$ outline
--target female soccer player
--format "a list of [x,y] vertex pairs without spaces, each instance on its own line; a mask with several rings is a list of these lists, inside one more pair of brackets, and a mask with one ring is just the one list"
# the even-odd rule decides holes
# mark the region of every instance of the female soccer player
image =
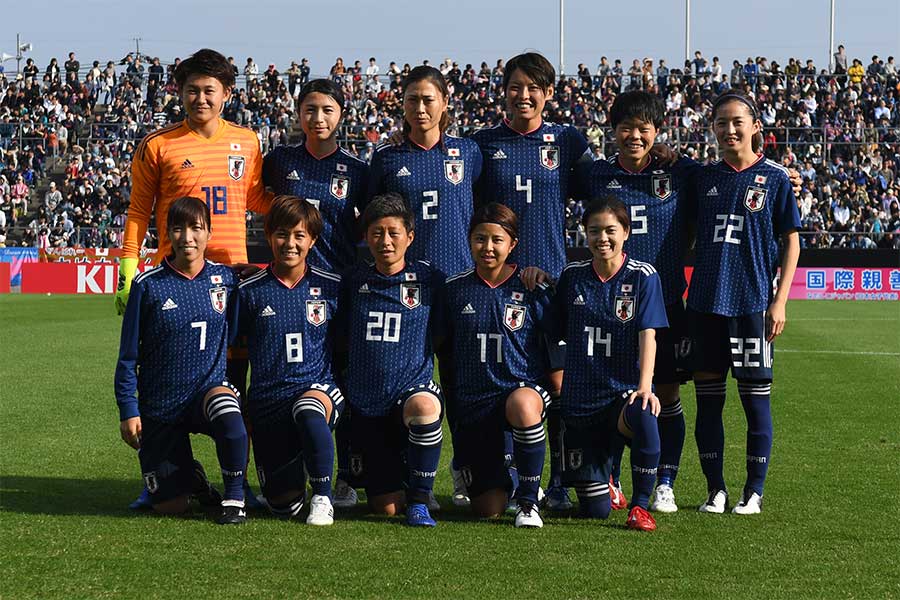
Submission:
[[161,264],[135,278],[123,322],[119,356],[115,377],[115,391],[121,419],[120,430],[123,440],[138,451],[145,484],[154,510],[167,514],[187,511],[189,495],[195,486],[195,468],[188,434],[202,432],[214,438],[225,487],[220,524],[240,524],[246,520],[242,485],[247,458],[247,437],[237,392],[226,380],[226,349],[235,327],[234,299],[237,281],[230,268],[205,260],[204,255],[211,233],[209,208],[199,199],[188,197],[176,199],[168,209],[166,226],[171,240],[171,251]]
[[313,492],[307,523],[313,525],[331,525],[333,521],[331,490],[334,449],[331,431],[338,419],[344,400],[333,378],[331,360],[340,277],[307,264],[307,259],[323,230],[322,219],[314,207],[297,196],[276,196],[265,222],[265,231],[274,259],[270,266],[239,284],[239,320],[241,333],[247,336],[251,370],[249,417],[260,484],[272,513],[283,518],[297,517],[304,503],[305,495],[304,467],[309,476]]
[[610,513],[609,478],[610,458],[618,433],[630,438],[633,492],[627,523],[628,528],[650,531],[656,528],[655,521],[647,510],[661,452],[657,420],[661,405],[651,389],[656,349],[655,330],[668,326],[659,276],[651,265],[626,257],[621,248],[630,234],[631,224],[627,208],[612,196],[589,203],[582,219],[592,260],[569,264],[563,271],[553,304],[558,335],[566,341],[567,347],[561,403],[563,435],[564,482],[576,488],[581,516],[606,519]]
[[503,204],[491,203],[476,210],[469,228],[469,244],[476,268],[448,278],[445,293],[445,321],[447,340],[455,363],[456,395],[448,409],[454,413],[453,433],[457,467],[463,475],[474,512],[481,517],[494,517],[505,510],[512,487],[508,466],[505,432],[512,430],[514,455],[518,471],[516,527],[543,527],[537,506],[538,494],[545,454],[544,413],[550,396],[537,382],[547,371],[544,333],[540,328],[549,304],[548,286],[540,283],[533,292],[527,290],[519,277],[520,267],[505,262],[518,243],[518,223],[515,213]]
[[[735,378],[747,420],[747,478],[741,498],[732,511],[738,514],[755,514],[761,512],[763,491],[772,445],[770,394],[772,379],[772,343],[785,327],[787,298],[799,255],[799,212],[786,170],[753,150],[753,138],[760,136],[761,123],[753,100],[739,90],[728,90],[716,99],[713,108],[713,127],[724,159],[704,167],[697,176],[693,192],[697,205],[696,263],[687,302],[688,326],[691,339],[688,360],[694,373],[698,407],[695,431],[702,469],[707,480],[708,497],[698,510],[708,513],[724,513],[728,503],[723,471],[724,430],[722,416],[726,393],[726,373],[730,370]],[[779,236],[783,245],[780,277],[774,294]]]
[[354,266],[343,277],[340,309],[346,322],[349,345],[349,365],[346,393],[353,412],[351,423],[351,468],[364,484],[370,509],[383,514],[394,515],[406,508],[407,524],[414,526],[436,526],[428,507],[438,464],[442,439],[442,402],[440,389],[433,381],[433,332],[439,319],[435,309],[443,283],[443,275],[427,262],[408,260],[406,251],[414,241],[413,215],[403,197],[395,192],[374,197],[362,214],[362,225],[374,263]]
[[[263,182],[277,194],[290,194],[303,198],[318,209],[322,223],[322,233],[309,253],[309,264],[334,273],[342,273],[356,261],[356,218],[365,201],[368,165],[337,146],[337,135],[344,109],[345,97],[340,86],[327,78],[309,81],[299,92],[297,113],[305,136],[304,144],[295,146],[279,146],[266,155],[263,166]],[[338,471],[334,494],[334,505],[340,509],[356,506],[357,493],[349,484],[349,457],[347,448],[349,433],[349,414],[345,411],[336,428]],[[341,378],[347,360],[343,351],[335,355],[335,377]]]

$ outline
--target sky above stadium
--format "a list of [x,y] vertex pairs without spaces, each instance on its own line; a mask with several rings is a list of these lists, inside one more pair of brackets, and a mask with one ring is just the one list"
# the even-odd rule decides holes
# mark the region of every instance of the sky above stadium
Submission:
[[[117,60],[136,48],[134,38],[139,36],[141,52],[169,61],[206,46],[234,56],[239,67],[252,55],[262,71],[271,62],[281,70],[307,56],[314,75],[326,73],[339,55],[349,67],[358,58],[365,68],[369,56],[375,56],[383,71],[391,60],[415,65],[428,58],[435,66],[447,56],[463,65],[506,58],[526,50],[538,50],[559,66],[559,0],[490,1],[330,0],[319,2],[276,0],[158,0],[150,2],[27,0],[5,2],[0,37],[0,52],[14,53],[16,34],[34,46],[29,54],[42,70],[55,55],[62,64],[69,50],[75,50],[83,68],[93,60]],[[761,55],[785,65],[789,57],[812,58],[820,69],[828,64],[829,0],[691,0],[691,50],[701,50],[708,59],[717,54],[728,67],[732,60]],[[565,0],[565,67],[570,74],[581,61],[594,71],[601,55],[622,59],[627,68],[633,58],[665,58],[670,66],[683,62],[685,42],[684,0],[646,0],[640,3],[602,0]],[[900,3],[896,0],[836,0],[835,45],[843,43],[850,58],[859,57],[866,66],[873,55],[900,55]],[[2,64],[8,72],[16,70],[15,59]]]

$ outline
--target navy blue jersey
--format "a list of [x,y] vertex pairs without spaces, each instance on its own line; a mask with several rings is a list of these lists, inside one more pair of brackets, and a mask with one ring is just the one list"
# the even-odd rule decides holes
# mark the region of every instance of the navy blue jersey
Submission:
[[617,154],[607,160],[595,161],[579,168],[579,193],[584,201],[612,194],[629,207],[631,222],[630,236],[622,249],[632,258],[652,264],[659,274],[663,291],[664,301],[668,305],[680,300],[686,287],[684,271],[684,257],[687,243],[688,195],[690,176],[700,166],[690,159],[682,158],[672,166],[663,165],[654,158],[642,171],[632,172],[621,166]]
[[251,375],[249,391],[248,414],[254,423],[270,423],[289,417],[290,404],[313,384],[327,384],[333,380],[331,358],[334,329],[332,325],[338,308],[340,277],[310,266],[304,276],[292,288],[280,280],[269,267],[239,284],[239,332],[247,336]]
[[410,388],[430,383],[433,373],[433,334],[437,312],[436,302],[443,284],[443,276],[426,261],[408,261],[404,270],[392,276],[382,275],[371,263],[353,266],[343,277],[340,308],[349,346],[349,366],[345,393],[354,411],[367,416],[385,416],[399,396]]
[[722,160],[699,169],[693,189],[694,210],[697,216],[696,262],[688,297],[688,306],[696,311],[731,316],[739,316],[766,310],[774,297],[773,286],[778,260],[778,239],[780,235],[800,227],[799,212],[786,169],[774,162],[761,157],[755,164],[739,172]]
[[474,209],[473,185],[481,173],[482,159],[477,146],[472,140],[443,135],[442,142],[427,150],[408,140],[400,146],[385,144],[378,147],[372,159],[368,189],[369,198],[384,192],[398,192],[406,199],[414,214],[416,239],[407,252],[407,259],[411,261],[423,259],[430,261],[434,267],[446,275],[458,273],[473,266],[468,243],[468,228]]
[[541,284],[533,291],[528,291],[520,280],[518,267],[505,281],[494,287],[484,281],[474,269],[454,276],[447,280],[444,295],[444,332],[451,344],[455,367],[457,392],[454,406],[449,407],[458,422],[469,422],[480,419],[494,409],[498,399],[505,401],[505,396],[521,382],[536,382],[547,370],[543,327],[548,317],[550,297],[548,286]]
[[321,235],[307,257],[310,265],[339,273],[355,262],[356,255],[355,242],[358,237],[356,230],[357,214],[365,202],[368,171],[366,163],[340,149],[318,160],[302,145],[277,147],[266,155],[263,162],[263,183],[277,194],[295,195],[306,200],[320,211],[324,227]]
[[518,216],[520,236],[519,245],[510,253],[509,262],[527,266],[536,266],[551,274],[554,278],[558,277],[566,263],[565,245],[565,205],[570,193],[570,180],[574,166],[588,149],[588,143],[582,134],[574,127],[546,122],[532,132],[522,134],[511,128],[505,121],[496,126],[478,131],[472,136],[481,150],[483,161],[483,172],[476,189],[479,203],[498,202],[510,207]]
[[148,416],[163,422],[176,423],[186,407],[201,393],[225,381],[227,347],[236,327],[235,298],[238,280],[229,267],[208,261],[193,279],[178,271],[165,259],[161,264],[134,278],[122,326],[119,356],[115,374],[115,391],[121,419],[139,416]]
[[565,373],[561,395],[561,414],[567,417],[588,417],[615,400],[626,390],[637,390],[640,381],[638,333],[643,330],[668,327],[659,275],[651,265],[627,257],[619,271],[606,281],[601,280],[590,261],[570,263],[563,271],[553,303],[554,323],[557,328],[556,336],[566,341]]

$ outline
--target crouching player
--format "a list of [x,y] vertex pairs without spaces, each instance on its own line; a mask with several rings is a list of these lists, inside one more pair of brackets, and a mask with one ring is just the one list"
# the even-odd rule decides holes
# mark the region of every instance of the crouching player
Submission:
[[446,284],[444,313],[448,348],[454,359],[457,392],[448,410],[452,416],[456,460],[468,490],[474,512],[481,517],[492,517],[504,512],[512,490],[505,445],[505,433],[511,429],[514,455],[518,469],[516,527],[543,527],[537,507],[539,486],[545,457],[545,436],[543,422],[550,395],[536,383],[547,372],[544,332],[538,327],[549,308],[549,287],[539,283],[534,291],[528,291],[518,275],[522,269],[505,261],[518,242],[518,223],[515,213],[503,204],[491,203],[476,210],[469,229],[469,244],[476,267],[449,278]]
[[235,328],[234,302],[237,280],[229,267],[206,261],[204,255],[211,232],[209,208],[199,199],[183,196],[172,203],[167,214],[167,225],[172,251],[161,264],[135,278],[123,320],[119,357],[115,375],[115,391],[120,414],[120,429],[123,440],[137,450],[145,484],[154,510],[167,515],[187,511],[189,495],[197,489],[198,463],[193,460],[189,433],[204,433],[214,438],[224,484],[220,524],[240,524],[246,520],[242,485],[247,457],[247,435],[236,390],[225,379],[227,346]]
[[332,525],[333,521],[331,490],[334,450],[331,432],[338,419],[344,400],[332,377],[331,356],[340,277],[308,265],[306,259],[324,227],[319,212],[307,202],[295,196],[277,196],[265,221],[265,231],[274,259],[273,264],[239,284],[239,321],[241,334],[247,336],[251,369],[250,398],[248,410],[259,480],[272,513],[286,519],[297,517],[305,503],[305,465],[313,492],[306,522],[312,525]]
[[342,285],[341,310],[347,322],[350,366],[347,378],[347,394],[353,413],[351,424],[351,472],[363,482],[371,511],[394,516],[406,507],[407,523],[413,526],[436,526],[427,507],[438,465],[442,439],[442,401],[440,389],[433,381],[433,349],[432,336],[437,318],[435,307],[443,282],[440,272],[424,261],[407,261],[404,255],[414,239],[413,216],[404,198],[396,193],[386,193],[373,198],[364,210],[361,221],[374,262],[353,267],[345,274]]
[[655,330],[668,326],[659,276],[651,265],[628,258],[621,250],[630,232],[630,220],[626,206],[616,198],[608,197],[590,202],[582,219],[592,260],[569,264],[563,271],[553,304],[554,322],[567,345],[567,351],[561,399],[563,475],[564,482],[576,488],[581,516],[606,519],[611,511],[609,482],[611,458],[618,433],[630,439],[633,490],[627,522],[629,528],[650,531],[656,528],[655,521],[647,510],[655,479],[660,453],[660,441],[657,422],[661,404],[651,389],[656,351]]

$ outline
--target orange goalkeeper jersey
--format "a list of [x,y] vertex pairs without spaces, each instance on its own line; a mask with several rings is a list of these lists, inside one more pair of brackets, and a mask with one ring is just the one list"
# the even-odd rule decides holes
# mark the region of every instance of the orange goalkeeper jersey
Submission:
[[246,210],[265,214],[269,208],[272,196],[266,194],[262,181],[262,159],[257,135],[252,131],[220,119],[220,126],[212,138],[206,139],[193,132],[185,121],[149,134],[140,143],[133,158],[132,171],[132,189],[123,238],[123,256],[138,258],[141,245],[153,213],[159,235],[159,249],[155,259],[157,263],[172,252],[166,229],[166,216],[172,201],[184,196],[195,196],[208,204],[211,214],[212,235],[205,256],[212,261],[228,264],[247,262],[246,241]]

